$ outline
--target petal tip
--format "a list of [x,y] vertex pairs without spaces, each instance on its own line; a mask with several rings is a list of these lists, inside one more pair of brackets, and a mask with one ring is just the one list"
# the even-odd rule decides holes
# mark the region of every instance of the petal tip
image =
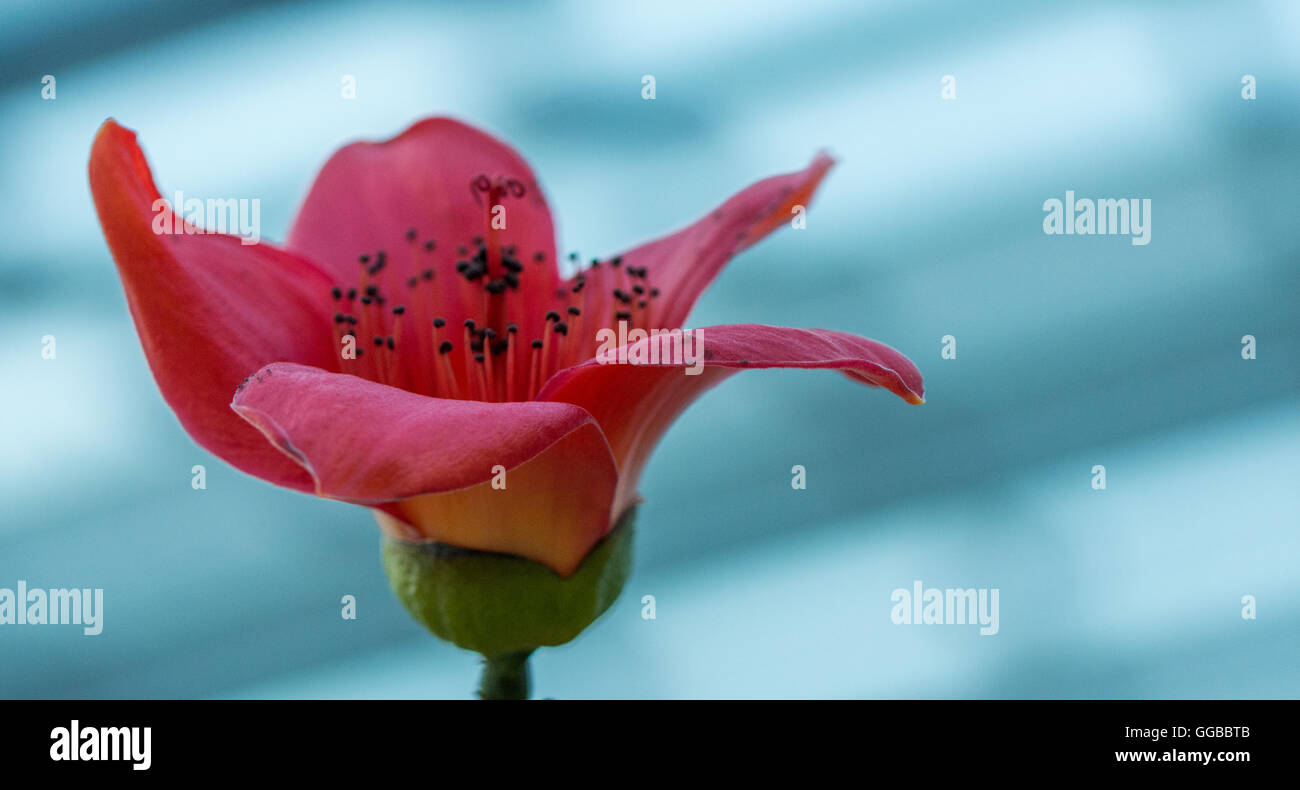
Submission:
[[92,155],[101,142],[118,141],[133,142],[136,138],[136,132],[122,125],[113,117],[109,116],[98,127],[92,141]]

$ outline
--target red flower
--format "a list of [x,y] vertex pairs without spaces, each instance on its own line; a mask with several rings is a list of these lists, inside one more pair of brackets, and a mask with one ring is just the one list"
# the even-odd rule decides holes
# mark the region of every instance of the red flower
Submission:
[[[372,507],[382,527],[398,535],[530,557],[567,576],[636,499],[637,481],[652,449],[674,419],[700,394],[742,368],[834,368],[868,385],[884,387],[912,403],[922,403],[922,376],[904,355],[872,340],[832,331],[738,324],[703,329],[703,371],[683,376],[681,357],[652,364],[605,364],[611,355],[598,356],[597,332],[621,322],[642,330],[680,327],[700,294],[730,258],[790,219],[792,206],[807,203],[833,161],[821,154],[804,170],[754,183],[690,227],[563,278],[557,265],[551,214],[530,168],[510,147],[460,122],[437,118],[421,121],[388,142],[348,144],[324,164],[282,248],[215,234],[158,234],[154,227],[176,228],[162,203],[134,133],[108,120],[93,142],[88,172],[94,201],[151,369],[165,399],[197,442],[247,473],[292,489]],[[492,488],[494,468],[506,470],[506,492]],[[655,340],[632,343],[633,360]],[[355,359],[342,351],[355,342]]]

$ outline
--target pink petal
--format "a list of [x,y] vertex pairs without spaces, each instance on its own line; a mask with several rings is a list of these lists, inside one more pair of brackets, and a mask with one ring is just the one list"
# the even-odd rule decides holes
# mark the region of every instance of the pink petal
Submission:
[[[416,123],[396,137],[382,142],[355,142],[337,151],[321,169],[290,231],[288,246],[322,263],[347,285],[356,284],[360,275],[359,256],[385,251],[390,262],[379,283],[389,294],[401,293],[407,279],[428,266],[436,271],[438,303],[429,307],[429,316],[443,317],[454,328],[470,317],[483,325],[481,287],[461,289],[462,279],[455,271],[460,244],[473,251],[472,238],[497,239],[499,246],[514,245],[525,268],[520,277],[520,290],[509,294],[512,320],[530,337],[535,335],[560,283],[555,259],[553,222],[545,198],[530,167],[510,146],[466,124],[447,118],[429,118]],[[473,187],[481,174],[491,179],[513,179],[524,190],[520,197],[507,193],[494,205]],[[504,206],[505,229],[492,230],[489,222],[492,205]],[[434,252],[426,254],[421,245],[430,238],[437,243]],[[406,238],[410,228],[418,232],[414,244]],[[538,251],[545,257],[540,263],[533,258]]]
[[164,228],[173,228],[171,208],[152,209],[159,195],[134,133],[110,119],[101,126],[92,145],[88,171],[92,196],[147,359],[162,394],[189,434],[202,446],[244,471],[288,488],[310,490],[310,476],[266,444],[265,439],[227,408],[232,391],[246,376],[268,362],[285,359],[318,365],[334,365],[329,297],[331,279],[309,261],[266,244],[243,245],[237,237],[212,234],[155,234],[154,219]]
[[[686,375],[686,360],[662,361],[658,364],[617,364],[617,351],[603,353],[589,361],[555,374],[538,395],[538,399],[571,403],[582,407],[598,421],[610,443],[619,468],[619,488],[614,507],[616,513],[635,499],[640,472],[659,439],[680,413],[701,394],[739,370],[750,368],[835,368],[856,381],[887,389],[913,405],[924,402],[921,374],[906,357],[894,349],[870,339],[835,331],[746,324],[707,327],[692,332],[703,345],[703,367],[697,375]],[[646,352],[655,339],[645,339],[624,347],[629,356]]]
[[[231,407],[311,475],[318,495],[381,508],[403,535],[433,539],[471,548],[516,554],[545,562],[563,574],[570,573],[613,522],[610,510],[618,474],[604,435],[586,410],[569,404],[534,402],[492,403],[431,398],[351,376],[298,365],[276,363],[261,369],[236,395]],[[504,468],[505,489],[492,487],[493,477]]]
[[[660,295],[650,301],[649,325],[665,329],[681,327],[698,298],[732,257],[756,243],[777,228],[793,220],[792,208],[797,205],[807,206],[821,181],[835,161],[822,152],[802,171],[771,177],[750,185],[694,224],[672,234],[639,246],[621,255],[623,268],[647,268],[647,285],[658,289]],[[602,266],[584,273],[590,301],[589,309],[596,316],[611,317],[617,308],[611,295],[621,276],[612,266]]]

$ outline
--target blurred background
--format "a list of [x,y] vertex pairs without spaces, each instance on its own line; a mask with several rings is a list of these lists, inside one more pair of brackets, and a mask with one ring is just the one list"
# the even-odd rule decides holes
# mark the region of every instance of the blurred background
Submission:
[[[803,167],[821,146],[839,158],[800,231],[783,230],[734,261],[697,306],[692,325],[748,321],[842,329],[882,340],[909,355],[925,374],[928,403],[919,408],[827,372],[777,371],[738,374],[691,409],[668,434],[643,479],[636,571],[618,604],[573,644],[539,652],[533,669],[537,695],[565,697],[1300,697],[1300,221],[1300,3],[1274,2],[938,2],[350,3],[231,0],[186,8],[152,0],[7,0],[0,9],[1,176],[0,317],[5,385],[0,391],[0,587],[103,587],[104,633],[85,637],[77,627],[0,627],[0,697],[471,697],[477,657],[432,639],[401,611],[379,567],[377,530],[366,510],[280,490],[235,471],[186,437],[150,377],[89,197],[85,169],[92,135],[108,115],[137,130],[163,195],[260,197],[263,239],[281,240],[319,165],[345,141],[392,136],[421,115],[453,114],[511,141],[534,165],[557,217],[560,249],[604,256],[692,221],[752,180]],[[976,628],[893,625],[891,591],[917,580],[928,586],[999,588],[1000,633],[982,638]],[[1043,235],[1043,201],[1077,196],[1152,199],[1152,240]],[[207,490],[190,488],[192,465],[207,466]],[[341,596],[357,596],[357,620],[341,619]],[[356,76],[356,100],[339,98],[343,74]],[[641,619],[641,596],[655,595],[657,620]],[[807,490],[791,489],[792,465],[807,468]],[[41,100],[44,74],[57,77],[57,99]],[[45,334],[57,337],[57,360],[40,358]],[[1258,619],[1242,619],[1242,596],[1256,596]],[[1241,358],[1244,334],[1256,336],[1258,359]],[[957,359],[940,358],[942,336],[956,337]],[[1095,464],[1107,467],[1107,490],[1092,490]],[[642,75],[656,77],[656,99],[642,100]],[[1241,98],[1245,74],[1256,77],[1257,100]],[[955,77],[956,99],[941,99],[943,76]]]

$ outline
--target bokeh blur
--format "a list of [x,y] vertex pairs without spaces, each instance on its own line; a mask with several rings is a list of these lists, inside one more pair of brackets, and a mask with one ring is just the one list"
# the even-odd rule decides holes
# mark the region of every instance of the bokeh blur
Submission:
[[[422,632],[388,591],[369,513],[278,489],[235,471],[187,438],[151,379],[89,197],[85,166],[94,131],[109,115],[138,132],[163,193],[260,198],[263,239],[281,240],[320,163],[347,140],[388,138],[422,115],[453,114],[512,142],[536,168],[557,217],[560,249],[605,256],[690,222],[752,180],[803,167],[822,146],[838,158],[801,231],[785,229],[735,260],[697,306],[691,325],[744,322],[837,328],[882,340],[909,355],[925,374],[928,403],[917,408],[828,372],[772,371],[738,374],[691,409],[668,434],[643,479],[635,574],[617,605],[573,644],[537,654],[536,693],[556,697],[1300,697],[1300,179],[1300,4],[1287,0],[1228,2],[669,2],[232,2],[183,5],[152,0],[7,0],[0,8],[0,223],[0,336],[4,336],[0,476],[0,586],[103,587],[104,632],[91,638],[74,627],[0,626],[0,697],[471,697],[478,659]],[[1135,247],[1126,236],[1045,236],[1042,203],[1069,190],[1082,197],[1151,198],[1151,244]],[[1000,590],[1000,632],[891,623],[891,590],[924,585]],[[341,619],[341,596],[357,596],[357,620]],[[191,489],[192,465],[207,466],[207,490]],[[42,336],[57,337],[57,359],[41,359]],[[807,468],[807,490],[791,488],[792,466]],[[356,77],[356,99],[340,98],[342,75]],[[642,619],[642,595],[656,596],[656,620]],[[57,99],[41,99],[45,74],[57,77]],[[942,336],[956,338],[956,359],[941,359]],[[1107,489],[1093,490],[1093,466],[1106,466]],[[1256,337],[1257,359],[1242,359],[1245,334]],[[656,98],[642,99],[642,76],[655,76]],[[1255,77],[1257,98],[1242,98],[1242,76]],[[1242,618],[1245,595],[1255,596],[1257,618]]]

